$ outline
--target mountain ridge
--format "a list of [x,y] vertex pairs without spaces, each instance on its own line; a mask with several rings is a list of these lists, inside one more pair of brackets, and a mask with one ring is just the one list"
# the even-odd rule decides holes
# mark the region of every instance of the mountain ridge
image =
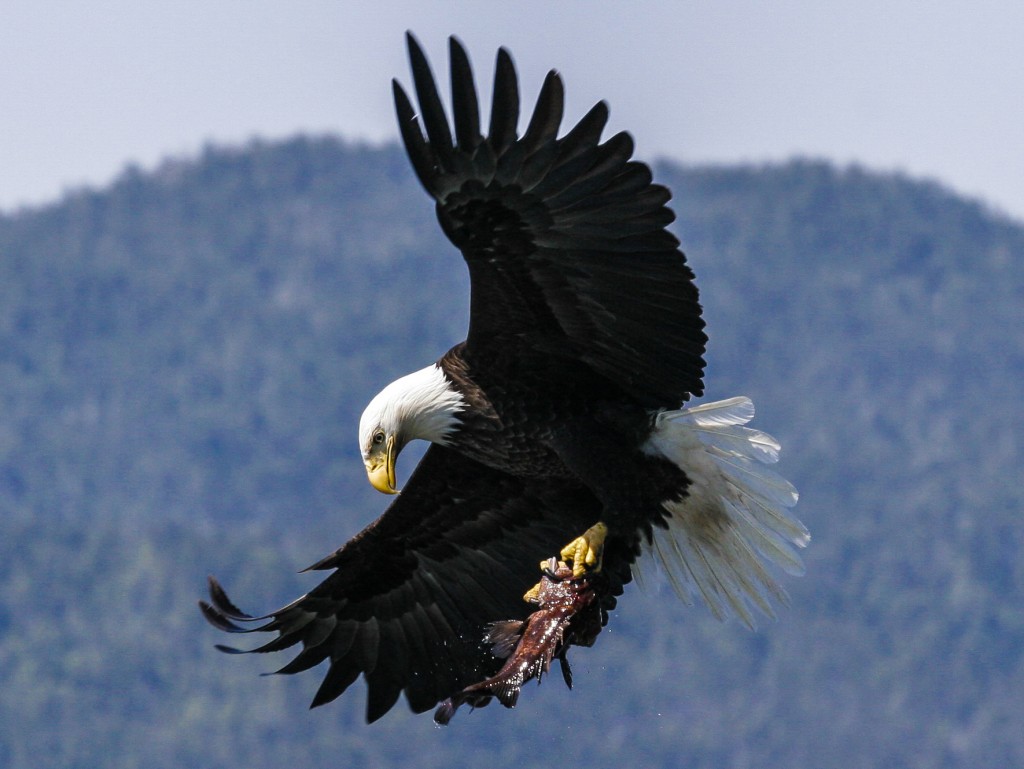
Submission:
[[[148,172],[130,170],[108,189],[74,194],[54,205],[0,218],[0,606],[1,762],[11,766],[153,766],[319,765],[340,755],[391,764],[449,765],[476,757],[527,766],[579,760],[586,744],[611,766],[642,757],[648,765],[1003,766],[1021,762],[1024,744],[1012,724],[1024,678],[1024,570],[1020,562],[1021,405],[1024,229],[934,184],[802,160],[767,168],[694,168],[658,163],[655,177],[675,192],[676,230],[696,274],[709,324],[709,398],[751,394],[759,410],[754,425],[783,441],[782,471],[802,492],[798,513],[812,530],[806,578],[784,580],[793,604],[758,634],[714,622],[703,607],[683,607],[657,582],[643,594],[631,588],[596,647],[576,654],[577,690],[527,689],[516,712],[483,711],[442,736],[403,712],[369,729],[361,725],[361,684],[328,709],[305,713],[316,675],[270,680],[254,676],[285,661],[223,658],[193,606],[208,570],[225,578],[246,609],[267,610],[312,585],[293,572],[325,554],[383,511],[383,499],[367,490],[355,445],[355,421],[379,386],[435,358],[465,333],[466,273],[398,149],[302,138],[207,152]],[[410,752],[409,732],[429,741],[430,752]],[[522,742],[532,733],[540,754]]]

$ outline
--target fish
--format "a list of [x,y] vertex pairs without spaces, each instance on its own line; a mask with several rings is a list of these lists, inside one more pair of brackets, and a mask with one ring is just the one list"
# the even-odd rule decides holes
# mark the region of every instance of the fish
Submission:
[[600,571],[573,578],[573,569],[563,561],[551,557],[543,570],[541,581],[528,595],[528,600],[539,607],[524,620],[512,620],[489,623],[483,641],[490,646],[491,655],[506,661],[496,675],[466,687],[440,703],[434,715],[435,724],[447,725],[461,705],[482,706],[495,697],[505,708],[515,708],[524,683],[536,678],[539,684],[555,659],[559,661],[563,679],[570,690],[574,680],[566,654],[571,646],[591,647],[602,629],[604,617],[600,601],[607,589],[606,581]]

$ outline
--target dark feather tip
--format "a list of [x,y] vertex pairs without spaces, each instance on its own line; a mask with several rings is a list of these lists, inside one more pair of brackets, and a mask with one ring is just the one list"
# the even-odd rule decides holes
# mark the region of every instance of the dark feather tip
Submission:
[[225,653],[234,655],[247,654],[248,652],[244,650],[229,646],[221,644],[216,644],[215,647],[218,651]]
[[233,604],[220,584],[213,576],[208,576],[208,585],[211,602],[216,609],[227,618],[238,620],[251,620],[255,618],[243,612]]
[[216,608],[201,599],[198,603],[200,609],[205,619],[214,627],[225,632],[236,633],[243,633],[247,632],[245,628],[240,627],[232,622],[226,617]]

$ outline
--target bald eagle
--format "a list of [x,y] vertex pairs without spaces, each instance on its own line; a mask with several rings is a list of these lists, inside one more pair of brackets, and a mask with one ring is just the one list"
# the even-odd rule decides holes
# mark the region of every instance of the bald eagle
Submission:
[[694,276],[668,226],[673,220],[667,188],[653,183],[649,166],[631,159],[634,141],[624,132],[600,141],[609,110],[601,101],[562,137],[563,85],[557,72],[548,73],[524,134],[518,135],[520,103],[516,73],[508,51],[498,50],[488,131],[483,132],[471,66],[462,44],[450,39],[452,124],[448,120],[427,59],[412,35],[407,38],[419,115],[397,80],[392,85],[402,139],[418,179],[435,201],[440,226],[465,259],[472,285],[468,336],[437,361],[389,384],[368,404],[359,423],[359,446],[371,484],[383,493],[397,493],[395,463],[403,447],[416,438],[431,444],[403,490],[379,519],[312,569],[334,569],[322,584],[287,606],[257,619],[238,610],[214,579],[204,614],[227,632],[275,631],[276,637],[254,651],[275,651],[301,644],[300,654],[278,672],[291,673],[330,663],[313,706],[335,699],[362,673],[368,686],[367,719],[372,722],[390,709],[404,690],[410,709],[420,713],[498,670],[501,663],[481,642],[487,625],[528,616],[523,594],[538,580],[538,561],[560,552],[573,562],[574,573],[601,568],[610,586],[602,605],[604,620],[646,547],[684,599],[700,596],[717,617],[734,616],[752,626],[755,610],[771,616],[773,599],[785,598],[768,565],[799,575],[803,566],[796,551],[810,536],[788,510],[798,499],[794,487],[764,466],[777,461],[779,444],[767,434],[743,426],[754,416],[752,403],[743,397],[686,408],[682,404],[703,392],[705,334]]

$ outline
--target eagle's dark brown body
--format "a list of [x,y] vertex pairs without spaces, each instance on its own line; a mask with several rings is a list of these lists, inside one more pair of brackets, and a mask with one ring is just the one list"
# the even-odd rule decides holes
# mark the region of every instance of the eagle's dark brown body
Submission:
[[[525,477],[556,479],[579,487],[579,494],[596,496],[602,505],[601,519],[610,526],[613,538],[623,540],[624,552],[635,550],[641,533],[664,518],[663,501],[682,497],[689,482],[681,469],[666,459],[643,452],[654,425],[654,413],[635,403],[614,384],[572,360],[553,367],[545,358],[525,352],[498,350],[508,358],[500,366],[488,361],[477,362],[462,343],[451,350],[437,363],[470,406],[458,414],[458,425],[448,439],[448,446],[499,471]],[[509,361],[522,362],[517,375],[508,374]]]

